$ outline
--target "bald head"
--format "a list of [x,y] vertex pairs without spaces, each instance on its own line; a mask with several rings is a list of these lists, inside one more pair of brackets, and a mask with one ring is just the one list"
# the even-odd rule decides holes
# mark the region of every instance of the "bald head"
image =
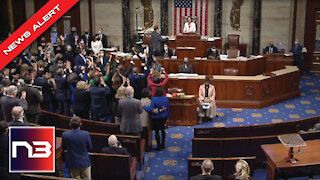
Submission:
[[132,86],[128,86],[127,88],[126,86],[125,93],[126,97],[133,97],[134,93],[134,90]]
[[211,173],[214,168],[212,161],[208,159],[204,160],[201,166],[202,172],[204,174],[211,174]]
[[12,116],[14,120],[18,120],[23,121],[24,110],[23,109],[21,106],[15,106],[14,108],[13,106],[12,112]]
[[108,140],[109,147],[117,147],[118,145],[118,141],[116,136],[114,135],[110,135],[108,139]]

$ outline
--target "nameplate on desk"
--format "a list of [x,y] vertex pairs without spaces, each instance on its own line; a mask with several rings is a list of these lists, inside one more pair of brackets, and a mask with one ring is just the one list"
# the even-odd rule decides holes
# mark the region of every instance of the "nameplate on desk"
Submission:
[[181,50],[195,50],[197,48],[193,47],[176,47],[176,49]]

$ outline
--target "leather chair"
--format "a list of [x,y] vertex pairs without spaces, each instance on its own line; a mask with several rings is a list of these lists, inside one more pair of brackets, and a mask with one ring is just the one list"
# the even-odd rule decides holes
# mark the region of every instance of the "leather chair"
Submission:
[[224,70],[224,75],[233,76],[237,76],[239,72],[239,71],[240,70],[231,68],[227,68],[225,69]]
[[240,56],[240,50],[238,49],[227,49],[227,54],[228,58],[236,58]]
[[229,34],[228,37],[227,49],[239,49],[240,43],[240,35],[234,34]]

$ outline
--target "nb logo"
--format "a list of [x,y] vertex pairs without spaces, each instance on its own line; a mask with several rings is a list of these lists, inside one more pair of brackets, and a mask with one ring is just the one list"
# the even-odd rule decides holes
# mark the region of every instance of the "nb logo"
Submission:
[[[52,146],[51,145],[48,141],[32,141],[32,142],[35,147],[35,151],[33,154],[33,147],[26,141],[12,141],[12,158],[17,158],[17,151],[18,147],[24,147],[27,149],[28,153],[28,158],[48,158],[51,154],[52,153],[50,149],[51,149]],[[40,146],[41,147],[36,147],[36,146]],[[45,146],[44,148],[41,146]]]

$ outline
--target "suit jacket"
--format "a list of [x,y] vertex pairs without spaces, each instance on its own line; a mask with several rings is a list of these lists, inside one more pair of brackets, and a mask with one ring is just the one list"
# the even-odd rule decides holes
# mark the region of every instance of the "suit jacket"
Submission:
[[23,86],[20,90],[21,92],[24,91],[26,92],[26,99],[28,104],[28,108],[26,112],[26,114],[37,114],[41,113],[41,109],[40,104],[43,100],[43,96],[40,94],[39,90],[31,86],[27,85],[25,86]]
[[122,132],[129,133],[134,133],[141,132],[142,130],[142,125],[140,119],[140,115],[142,112],[142,106],[140,100],[133,98],[127,98],[120,100],[118,106],[118,110],[121,117],[120,131]]
[[78,68],[78,70],[81,70],[80,66],[84,66],[87,67],[86,59],[82,59],[84,58],[79,54],[75,57],[75,64]]
[[183,64],[179,66],[179,72],[182,73],[193,73],[193,68],[191,64],[188,64],[188,65],[186,69],[184,64]]
[[[213,101],[215,101],[215,87],[211,84],[209,84],[208,97],[209,98]],[[201,102],[204,98],[205,100],[205,84],[204,84],[200,86],[199,89],[199,96],[198,100]]]
[[157,113],[158,114],[151,114],[151,118],[169,118],[170,112],[170,108],[169,101],[168,97],[164,96],[160,96],[162,97],[154,97],[151,99],[151,103],[150,106],[144,106],[144,109],[149,112],[152,112],[153,109],[161,109],[162,107],[166,107],[167,109],[165,111]]
[[103,87],[92,87],[90,88],[91,102],[92,112],[97,115],[99,114],[101,115],[105,115],[110,114],[110,110],[109,108],[107,99],[109,94],[110,94],[110,88],[107,86]]
[[1,104],[1,108],[3,112],[5,120],[8,122],[11,122],[13,120],[11,112],[14,106],[22,106],[24,110],[27,110],[28,108],[28,104],[26,100],[24,99],[19,99],[15,97],[6,96],[2,96],[0,100]]
[[67,150],[66,157],[66,161],[68,169],[69,168],[75,169],[86,168],[92,165],[91,164],[91,163],[88,153],[92,148],[92,144],[90,136],[88,132],[78,129],[73,129],[73,130],[66,132],[65,131],[62,135],[62,146],[63,150]]
[[184,25],[183,33],[195,33],[196,31],[196,24],[193,22],[190,23],[190,26],[188,22],[187,21]]
[[[107,48],[108,47],[107,44],[108,46],[107,39],[107,38],[105,34],[103,34],[101,35],[102,37],[100,40],[102,41],[103,48]],[[99,34],[94,35],[96,36],[99,35],[99,38],[100,38],[100,35]]]
[[67,79],[65,78],[60,76],[56,76],[55,78],[56,88],[56,97],[57,99],[62,101],[66,101],[70,98],[68,94],[68,90],[69,84],[68,86]]
[[91,45],[92,37],[89,33],[87,37],[84,33],[84,35],[80,37],[83,39],[86,46],[86,47],[91,48]]
[[218,175],[205,175],[199,174],[199,175],[191,177],[191,180],[222,180],[222,177]]
[[263,54],[269,54],[271,49],[272,49],[272,53],[279,53],[279,51],[277,47],[273,46],[274,47],[268,46],[267,45],[263,51]]
[[[170,57],[173,56],[173,52],[169,47],[167,54],[168,52],[168,58],[172,58]],[[161,55],[164,56],[165,53],[165,50],[163,50]],[[166,57],[164,57],[164,58],[165,58]]]
[[26,122],[23,123],[17,120],[14,120],[10,122],[9,125],[10,126],[28,126],[30,125]]
[[302,54],[302,49],[303,47],[299,44],[294,44],[291,49],[290,52],[292,52],[294,57],[294,60],[297,64],[297,62],[300,63],[303,61]]
[[37,77],[34,82],[34,85],[40,86],[42,87],[43,101],[43,102],[47,102],[51,100],[51,97],[50,99],[52,92],[53,84],[52,82],[47,80],[47,79],[41,77]]
[[130,155],[127,150],[126,148],[112,147],[104,147],[103,149],[102,147],[101,153],[110,154],[115,154],[126,155]]
[[90,92],[86,90],[83,90],[75,89],[73,94],[74,96],[74,98],[73,109],[78,112],[88,112],[88,114],[90,109],[91,99]]
[[152,43],[153,51],[155,54],[156,55],[161,55],[159,54],[163,51],[162,44],[162,43],[166,41],[166,39],[163,39],[160,34],[155,31],[153,33],[152,31],[151,38]]
[[207,57],[208,59],[214,57],[215,58],[219,58],[220,54],[220,51],[216,49],[215,53],[212,49],[209,49],[207,53]]
[[1,134],[0,137],[0,167],[2,168],[6,168],[7,170],[9,166],[8,162],[9,164],[9,139],[8,135],[4,134]]

